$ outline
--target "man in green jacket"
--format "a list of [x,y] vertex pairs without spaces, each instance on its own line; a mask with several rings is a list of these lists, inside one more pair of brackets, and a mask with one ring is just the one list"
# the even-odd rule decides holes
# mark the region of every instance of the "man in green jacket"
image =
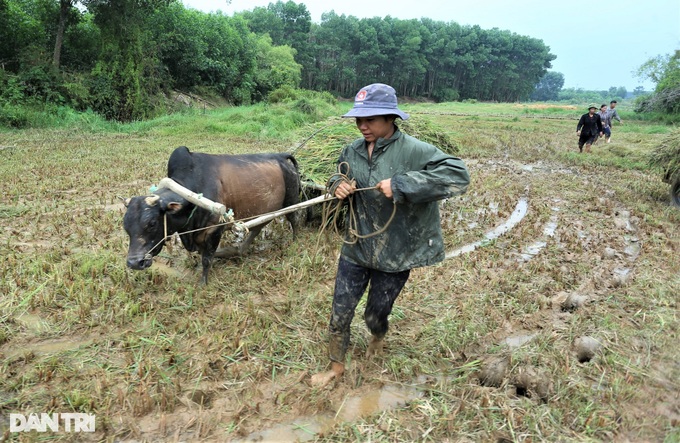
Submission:
[[[411,269],[434,264],[443,260],[445,255],[440,223],[438,200],[465,193],[469,182],[469,174],[463,162],[458,158],[444,153],[440,149],[401,132],[395,123],[396,118],[407,119],[408,115],[398,108],[395,90],[390,86],[378,83],[363,87],[355,97],[354,107],[342,117],[356,118],[356,124],[363,137],[344,148],[337,163],[345,168],[347,177],[337,178],[330,191],[339,199],[352,199],[352,207],[355,217],[355,236],[343,245],[337,271],[329,329],[331,370],[312,376],[313,386],[323,386],[344,373],[346,353],[350,338],[350,326],[357,305],[367,287],[369,287],[364,319],[372,335],[367,351],[367,356],[381,353],[388,328],[388,317],[395,301],[407,281]],[[348,210],[346,226],[350,226],[350,214]],[[374,188],[356,192],[363,188]],[[385,232],[379,231],[387,225]]]

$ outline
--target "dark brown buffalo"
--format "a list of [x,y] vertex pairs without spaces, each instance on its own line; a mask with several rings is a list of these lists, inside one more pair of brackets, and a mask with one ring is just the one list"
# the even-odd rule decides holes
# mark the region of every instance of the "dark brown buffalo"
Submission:
[[[297,162],[291,154],[281,153],[238,155],[217,155],[191,152],[184,146],[175,149],[168,160],[168,177],[192,191],[201,194],[206,198],[223,204],[233,211],[236,220],[259,215],[298,203],[300,184]],[[142,270],[151,266],[153,257],[163,248],[165,231],[164,217],[167,221],[167,235],[208,228],[179,236],[186,250],[200,252],[202,259],[202,281],[207,284],[207,278],[225,226],[212,226],[219,224],[220,215],[196,206],[169,189],[159,189],[151,195],[133,197],[126,202],[127,209],[124,218],[124,227],[130,238],[127,266],[133,269]],[[232,251],[234,255],[245,253],[254,238],[267,223],[252,228],[237,250]],[[295,232],[294,213],[286,216]]]

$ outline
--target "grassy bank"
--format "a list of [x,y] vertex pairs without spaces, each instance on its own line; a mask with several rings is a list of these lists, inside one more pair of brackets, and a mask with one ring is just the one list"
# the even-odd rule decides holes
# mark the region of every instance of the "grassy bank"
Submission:
[[[145,194],[165,173],[167,158],[176,146],[185,145],[196,151],[235,153],[296,150],[303,171],[321,181],[337,149],[352,135],[352,122],[336,118],[350,103],[311,106],[288,104],[198,112],[129,125],[100,126],[76,125],[63,129],[0,132],[1,229],[0,234],[0,435],[11,440],[39,441],[46,435],[8,433],[9,413],[88,412],[98,416],[95,435],[47,434],[55,440],[224,441],[263,435],[329,441],[676,441],[680,439],[677,295],[680,291],[680,212],[668,206],[668,186],[647,165],[650,152],[671,129],[638,121],[614,126],[612,144],[597,143],[589,156],[577,154],[575,129],[580,110],[552,105],[478,104],[404,104],[415,123],[436,125],[453,143],[471,170],[472,182],[468,194],[442,203],[442,225],[448,251],[484,239],[484,234],[508,219],[523,198],[529,209],[516,227],[500,237],[433,267],[415,270],[393,311],[386,355],[375,360],[364,359],[368,335],[362,320],[362,301],[352,328],[349,369],[343,380],[330,388],[312,389],[308,377],[327,365],[326,334],[339,240],[310,224],[294,239],[284,223],[272,222],[245,259],[217,262],[206,287],[198,285],[200,261],[177,246],[162,253],[148,272],[126,270],[127,239],[122,227],[123,207],[118,198]],[[581,337],[592,337],[600,346],[585,360]]]

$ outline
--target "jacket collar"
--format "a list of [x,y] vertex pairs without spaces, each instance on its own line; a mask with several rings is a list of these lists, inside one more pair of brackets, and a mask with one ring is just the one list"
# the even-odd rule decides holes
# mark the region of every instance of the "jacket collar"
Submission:
[[[376,144],[373,152],[383,152],[387,150],[390,145],[391,145],[403,136],[403,134],[395,124],[395,131],[390,138],[385,139],[380,137],[376,142]],[[361,140],[361,142],[356,144],[355,149],[360,155],[368,159],[368,157],[365,140]]]

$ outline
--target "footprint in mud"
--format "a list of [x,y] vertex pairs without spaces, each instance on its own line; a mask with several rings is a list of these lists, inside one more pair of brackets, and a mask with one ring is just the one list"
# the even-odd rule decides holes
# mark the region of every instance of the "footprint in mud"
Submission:
[[603,259],[613,260],[617,260],[619,266],[614,267],[610,272],[609,287],[618,288],[624,286],[628,283],[631,277],[631,269],[620,262],[624,259],[631,263],[637,260],[641,252],[641,245],[638,237],[634,235],[637,231],[637,217],[631,216],[629,211],[622,209],[616,209],[615,214],[614,223],[615,227],[628,233],[623,235],[624,245],[623,254],[619,253],[616,249],[609,247],[605,248],[603,255]]
[[205,408],[209,408],[211,407],[214,394],[212,392],[208,392],[198,389],[188,393],[188,399],[197,404]]
[[574,348],[577,358],[580,363],[586,363],[591,361],[602,349],[602,345],[599,341],[592,337],[588,336],[584,336],[577,338],[574,342]]
[[510,360],[509,356],[504,356],[500,357],[496,357],[488,359],[482,363],[482,368],[477,375],[478,380],[482,386],[491,387],[500,387],[505,379],[510,364]]
[[519,368],[517,373],[513,378],[512,383],[516,390],[516,395],[531,398],[537,398],[545,402],[549,399],[553,387],[549,375],[542,371],[530,366],[528,366]]
[[565,300],[560,303],[560,309],[565,312],[573,312],[582,307],[583,307],[588,300],[587,296],[573,292],[568,294]]
[[271,441],[312,441],[317,439],[319,435],[329,432],[337,425],[344,422],[352,422],[364,417],[380,412],[403,407],[411,401],[422,397],[423,393],[422,387],[428,380],[424,378],[419,378],[416,385],[398,385],[388,384],[379,389],[370,391],[360,395],[347,397],[340,406],[335,414],[323,414],[301,417],[289,422],[279,424],[271,428],[251,433],[245,439],[236,441],[250,442]]

